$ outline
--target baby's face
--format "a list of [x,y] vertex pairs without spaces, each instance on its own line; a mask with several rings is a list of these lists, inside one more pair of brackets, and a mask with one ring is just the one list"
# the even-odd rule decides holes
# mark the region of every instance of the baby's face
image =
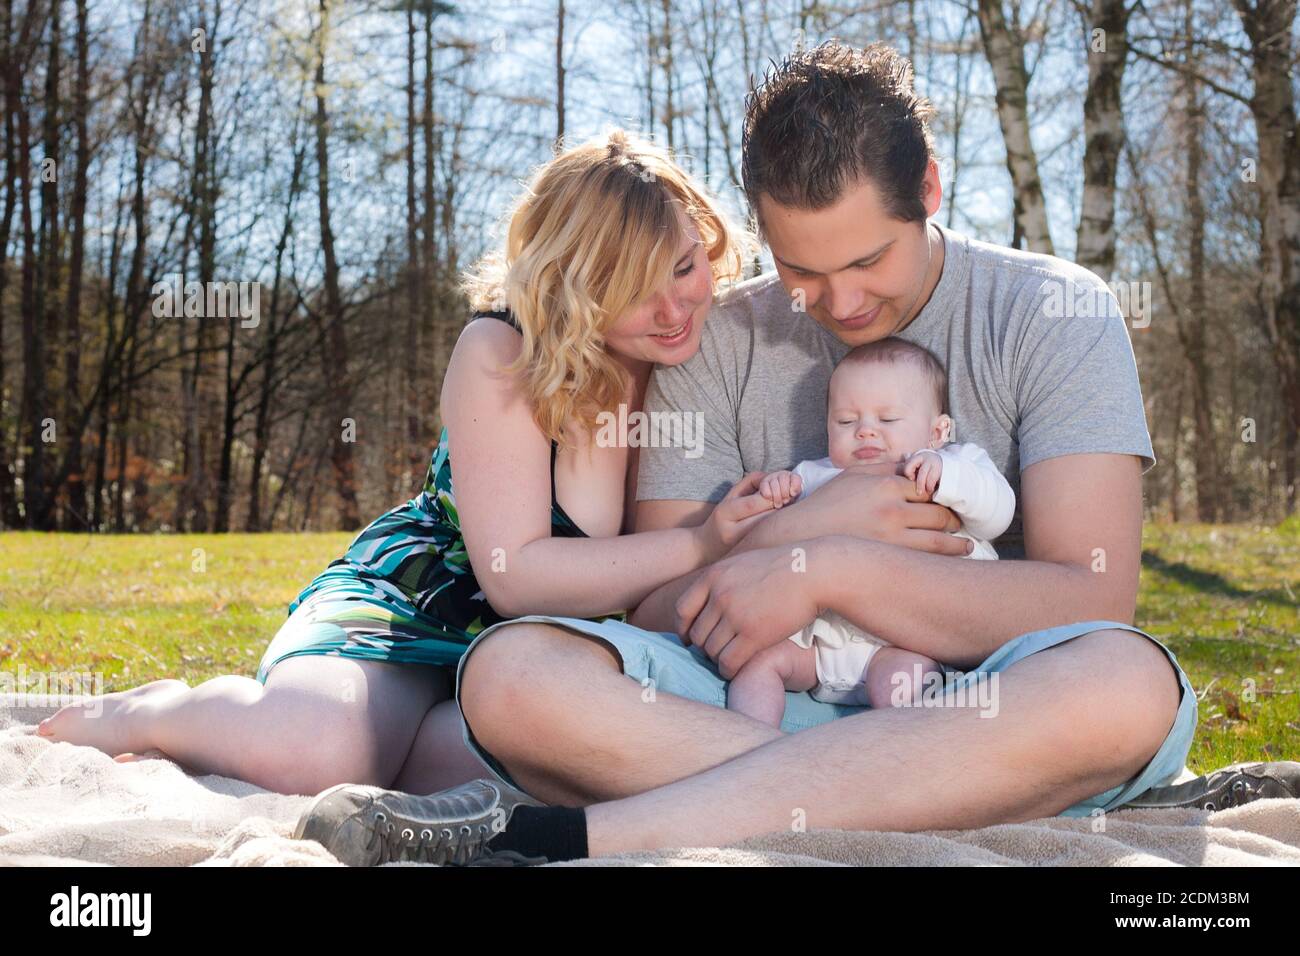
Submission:
[[844,468],[860,463],[899,462],[919,449],[939,446],[944,438],[946,416],[935,405],[931,387],[924,373],[910,363],[872,363],[844,365],[835,370],[830,383],[827,420],[829,455],[834,466]]

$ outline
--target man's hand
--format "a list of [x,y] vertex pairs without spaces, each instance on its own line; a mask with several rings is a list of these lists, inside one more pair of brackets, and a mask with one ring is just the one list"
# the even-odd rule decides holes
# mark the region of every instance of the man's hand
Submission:
[[[898,475],[902,462],[855,464],[804,499],[766,513],[733,550],[732,557],[772,549],[784,556],[787,568],[793,544],[824,536],[853,535],[939,555],[965,557],[974,543],[950,533],[962,528],[961,520],[946,507],[927,502],[917,495],[914,482]],[[685,636],[686,628],[676,627],[682,600],[693,585],[698,585],[707,571],[696,571],[658,589],[646,598],[630,618],[635,625],[650,630],[676,630]],[[707,503],[646,501],[638,505],[638,530],[700,521]],[[786,633],[791,634],[817,616],[815,610]],[[703,606],[702,601],[688,620],[688,627]],[[774,645],[776,637],[757,647]],[[816,577],[812,571],[795,577]],[[644,521],[654,512],[655,521]]]
[[968,539],[955,537],[952,533],[962,528],[961,521],[949,508],[928,502],[928,496],[917,492],[916,482],[897,474],[901,463],[882,463],[877,465],[850,467],[796,505],[804,537],[837,534],[849,534],[937,554],[965,556],[973,545]]
[[700,647],[716,663],[722,676],[729,681],[754,654],[785,639],[813,620],[820,612],[813,593],[816,575],[806,570],[807,555],[814,542],[802,542],[800,546],[767,548],[731,556],[707,568],[676,602],[676,631],[685,643]]

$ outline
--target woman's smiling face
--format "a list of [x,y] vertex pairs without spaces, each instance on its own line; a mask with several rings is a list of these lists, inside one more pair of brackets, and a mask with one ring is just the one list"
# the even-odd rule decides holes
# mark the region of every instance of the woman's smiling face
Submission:
[[678,209],[678,218],[681,230],[672,276],[668,283],[643,302],[622,315],[604,335],[607,350],[628,359],[666,365],[677,365],[692,357],[699,349],[701,328],[707,316],[713,297],[713,277],[711,264],[695,223]]

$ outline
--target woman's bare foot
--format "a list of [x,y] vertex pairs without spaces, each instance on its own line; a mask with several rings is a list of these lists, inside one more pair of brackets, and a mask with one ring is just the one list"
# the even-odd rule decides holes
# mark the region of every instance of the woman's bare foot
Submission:
[[94,747],[112,756],[127,753],[137,753],[153,749],[146,732],[149,707],[164,699],[190,689],[183,680],[165,679],[151,682],[129,690],[88,699],[87,703],[67,705],[40,723],[36,733],[50,740]]

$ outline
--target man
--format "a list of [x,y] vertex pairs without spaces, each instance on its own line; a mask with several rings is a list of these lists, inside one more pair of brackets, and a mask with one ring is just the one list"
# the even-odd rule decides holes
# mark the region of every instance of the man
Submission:
[[[656,370],[645,409],[704,415],[704,454],[673,448],[642,448],[637,530],[697,523],[743,472],[779,470],[826,454],[825,397],[831,369],[848,348],[894,335],[930,349],[947,368],[955,440],[982,445],[1018,492],[1017,520],[995,546],[1003,561],[951,561],[968,546],[952,513],[923,499],[891,469],[854,468],[760,522],[726,560],[652,593],[627,623],[526,617],[485,631],[462,659],[457,687],[469,744],[497,777],[424,798],[347,785],[325,793],[304,813],[296,835],[317,839],[348,863],[405,857],[464,863],[555,860],[668,846],[719,845],[792,826],[901,830],[967,828],[1058,814],[1079,816],[1114,809],[1172,781],[1182,771],[1196,722],[1196,696],[1171,652],[1133,626],[1140,558],[1141,474],[1154,463],[1128,331],[1112,295],[1095,275],[1061,260],[974,242],[930,222],[942,202],[925,101],[913,92],[909,64],[887,47],[856,49],[832,43],[790,56],[749,99],[743,149],[744,189],[778,269],[725,295],[705,323],[700,353],[680,366]],[[919,706],[880,711],[839,707],[790,693],[780,731],[725,709],[727,681],[753,654],[790,636],[827,608],[888,641],[971,673],[954,682],[942,704],[973,681],[995,678],[996,716],[971,706]],[[1147,797],[1148,805],[1189,805],[1295,794],[1300,764],[1235,769]]]

